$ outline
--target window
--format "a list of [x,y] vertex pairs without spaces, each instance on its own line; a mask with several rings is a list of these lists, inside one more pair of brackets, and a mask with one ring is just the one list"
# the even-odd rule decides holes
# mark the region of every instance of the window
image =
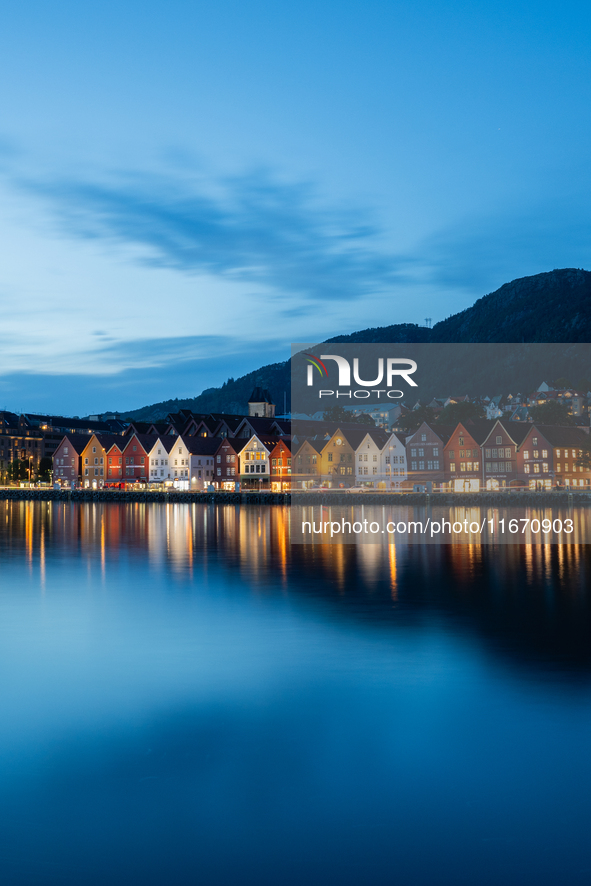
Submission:
[[511,472],[512,468],[512,463],[510,462],[506,462],[505,465],[505,472]]
[[459,438],[459,446],[462,447],[464,446],[464,438],[465,437],[461,436]]
[[474,462],[473,465],[473,469],[474,471],[478,471],[479,469],[479,462]]
[[529,459],[529,452],[530,451],[526,450],[524,452],[524,459],[527,460]]
[[549,470],[548,463],[544,462],[542,465],[542,470],[544,473],[548,473]]
[[[221,463],[221,455],[217,455],[216,460],[218,464]],[[248,457],[248,452],[247,454],[247,459]],[[177,463],[175,460],[175,464]]]
[[534,464],[534,473],[539,473],[540,471],[540,467],[538,463]]
[[425,468],[425,462],[423,461],[419,461],[419,470],[424,470]]
[[134,452],[138,449],[137,448],[135,445],[132,447]]
[[466,468],[466,464],[465,462],[461,462],[460,465],[460,470],[461,472],[465,472]]
[[411,449],[411,457],[416,457],[417,454],[416,449]]
[[532,445],[535,447],[539,446],[538,445],[538,439],[537,437],[533,437],[532,440]]
[[92,452],[95,453],[96,453],[96,447],[93,447]]
[[450,461],[452,461],[455,459],[455,455],[454,450],[449,450],[448,454],[449,454]]
[[557,472],[561,472],[561,466],[559,462],[556,466],[556,468]]
[[438,447],[433,447],[433,456],[438,456]]
[[377,456],[375,453],[373,456],[373,462],[377,462]]
[[433,464],[434,464],[434,470],[439,470],[439,461],[437,460],[435,460]]
[[451,472],[455,472],[456,469],[455,464],[456,463],[450,462],[450,470]]
[[412,471],[416,471],[417,469],[417,462],[415,461],[411,461],[411,469]]
[[420,457],[424,457],[424,449],[422,448],[421,447],[418,451],[419,458]]
[[535,449],[537,450],[533,450],[533,457],[534,459],[538,459],[539,457],[539,450]]
[[459,449],[459,458],[464,458],[465,456],[465,452],[462,448],[460,451]]
[[64,450],[63,451],[66,456],[68,453],[68,447],[64,447]]
[[373,467],[372,470],[373,470],[373,474],[376,475],[377,473],[377,467]]
[[548,457],[548,451],[545,449],[543,449],[542,452],[542,457],[543,459],[547,459]]
[[429,470],[433,470],[433,461],[428,461],[427,464],[427,469]]
[[466,465],[466,470],[471,472],[472,470],[472,462],[467,462]]
[[85,458],[85,465],[88,465],[89,463],[89,459],[87,458]]
[[486,448],[485,451],[485,456],[486,458],[490,458],[491,456],[491,450],[490,448]]
[[333,453],[329,452],[328,455],[328,462],[332,462],[333,460]]
[[365,453],[363,457],[365,462],[367,462],[368,461],[368,457]]
[[421,436],[421,440],[422,442],[426,442],[427,436],[426,438],[426,434],[422,434]]
[[576,458],[576,451],[574,448],[572,451],[572,458]]
[[495,444],[501,444],[502,442],[502,436],[496,436],[495,442],[497,443]]

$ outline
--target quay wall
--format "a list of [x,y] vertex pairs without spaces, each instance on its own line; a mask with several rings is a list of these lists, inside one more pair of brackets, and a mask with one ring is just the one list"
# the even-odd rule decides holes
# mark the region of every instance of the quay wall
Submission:
[[80,489],[70,490],[59,490],[47,488],[0,488],[0,501],[110,502],[183,503],[253,505],[332,505],[363,505],[429,506],[495,506],[512,507],[556,505],[560,506],[591,505],[591,492],[581,491],[518,491],[455,493],[398,493],[376,492],[369,493],[321,492],[298,493],[258,492],[192,492],[141,490],[137,491]]

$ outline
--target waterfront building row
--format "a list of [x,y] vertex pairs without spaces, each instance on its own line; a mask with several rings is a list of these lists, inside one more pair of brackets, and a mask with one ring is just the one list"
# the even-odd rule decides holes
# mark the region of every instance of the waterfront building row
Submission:
[[421,487],[444,490],[465,491],[493,490],[508,487],[585,489],[591,487],[590,436],[582,428],[521,424],[493,420],[458,423],[454,428],[425,423],[411,436],[366,426],[320,425],[304,433],[298,423],[298,435],[254,433],[244,437],[129,433],[122,434],[65,435],[53,456],[53,479],[57,484],[96,487],[135,484],[173,485],[179,489],[235,489],[238,482],[246,489],[269,488],[275,491],[318,488],[362,488],[399,491]]

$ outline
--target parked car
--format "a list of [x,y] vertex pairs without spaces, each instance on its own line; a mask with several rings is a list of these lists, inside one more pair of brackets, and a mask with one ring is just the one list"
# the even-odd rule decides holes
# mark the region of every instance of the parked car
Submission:
[[357,485],[344,490],[348,493],[364,493],[370,491],[367,487]]

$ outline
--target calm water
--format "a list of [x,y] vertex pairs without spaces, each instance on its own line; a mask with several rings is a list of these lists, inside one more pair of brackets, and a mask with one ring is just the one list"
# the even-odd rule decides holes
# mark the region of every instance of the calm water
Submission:
[[587,546],[295,546],[287,544],[288,509],[177,505],[83,505],[0,503],[0,883],[5,884],[274,884],[468,884],[512,886],[591,883],[591,548]]

